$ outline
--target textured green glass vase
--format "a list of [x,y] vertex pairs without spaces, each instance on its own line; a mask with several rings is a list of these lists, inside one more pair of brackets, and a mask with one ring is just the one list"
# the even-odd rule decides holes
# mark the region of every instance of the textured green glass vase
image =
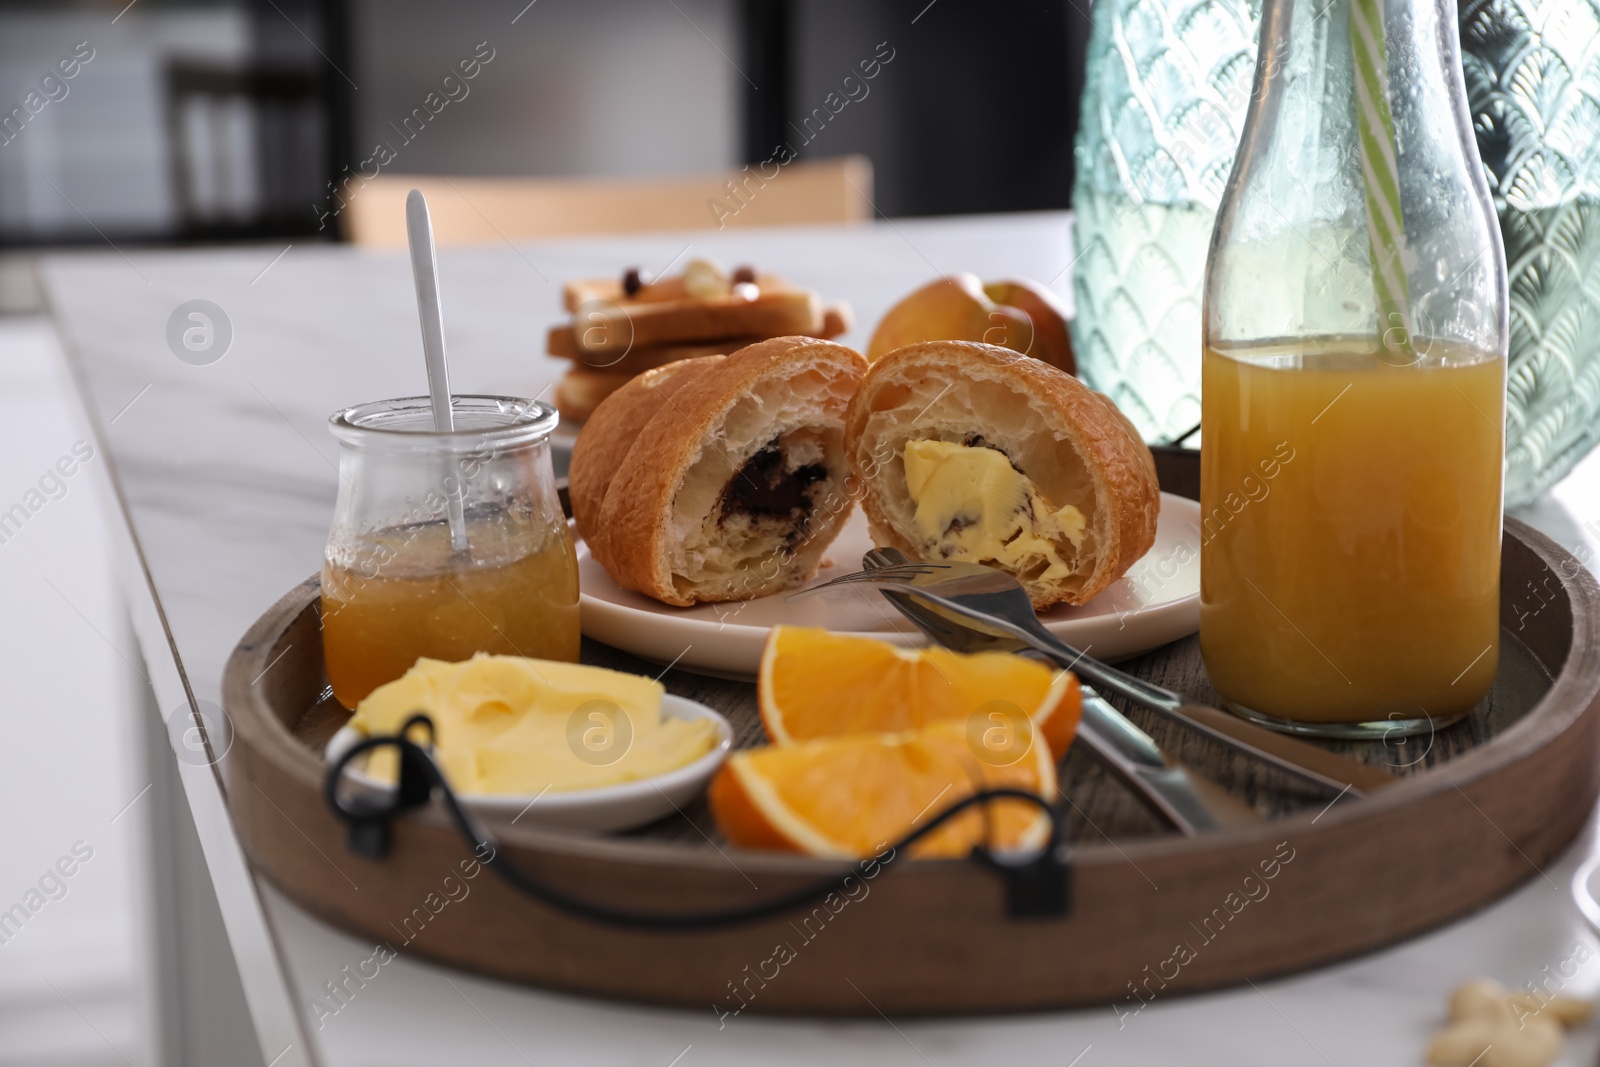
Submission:
[[1162,440],[1199,422],[1201,287],[1215,214],[1232,165],[1252,87],[1261,0],[1095,0],[1075,156],[1073,341],[1079,369],[1091,386],[1111,396],[1149,440]]
[[1511,292],[1506,444],[1506,504],[1513,507],[1539,498],[1600,441],[1600,0],[1470,0],[1461,6],[1460,34],[1466,88],[1480,150],[1502,230]]

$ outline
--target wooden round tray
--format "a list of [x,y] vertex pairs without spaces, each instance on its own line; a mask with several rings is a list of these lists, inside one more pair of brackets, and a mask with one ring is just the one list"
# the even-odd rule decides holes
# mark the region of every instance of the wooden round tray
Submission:
[[[995,873],[964,860],[903,863],[826,906],[748,925],[681,934],[603,926],[536,904],[478,868],[436,804],[398,820],[388,857],[372,862],[346,851],[344,830],[322,803],[323,745],[346,717],[329,691],[322,663],[316,578],[297,586],[249,629],[227,664],[223,695],[235,738],[224,765],[231,816],[252,862],[291,898],[326,921],[395,951],[533,985],[712,1010],[836,1014],[991,1012],[1109,1003],[1131,1012],[1152,999],[1298,970],[1385,946],[1475,910],[1529,878],[1576,836],[1600,791],[1600,587],[1578,561],[1528,526],[1508,519],[1503,557],[1501,666],[1493,693],[1469,719],[1429,737],[1330,746],[1405,774],[1406,780],[1375,797],[1329,803],[1191,732],[1124,707],[1166,750],[1211,775],[1272,817],[1262,823],[1186,838],[1168,832],[1085,752],[1073,750],[1061,770],[1073,817],[1072,909],[1065,919],[1011,920]],[[587,838],[519,826],[496,833],[517,864],[573,894],[621,908],[684,912],[749,905],[839,872],[832,862],[729,848],[720,841],[702,800],[678,816],[626,835]],[[672,671],[664,679],[670,691],[713,705],[733,719],[740,747],[762,742],[752,686]],[[1130,662],[1132,672],[1213,702],[1193,637]],[[1195,497],[1194,458],[1160,455],[1164,488]],[[654,674],[656,667],[586,640],[584,661]]]

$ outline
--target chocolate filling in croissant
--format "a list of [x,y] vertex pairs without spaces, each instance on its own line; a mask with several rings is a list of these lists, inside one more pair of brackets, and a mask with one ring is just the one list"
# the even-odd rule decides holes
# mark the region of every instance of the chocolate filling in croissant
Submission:
[[811,463],[788,470],[783,449],[775,441],[752,456],[730,480],[723,490],[719,502],[721,521],[740,514],[756,518],[773,518],[798,522],[808,514],[813,504],[810,487],[828,477],[826,465]]

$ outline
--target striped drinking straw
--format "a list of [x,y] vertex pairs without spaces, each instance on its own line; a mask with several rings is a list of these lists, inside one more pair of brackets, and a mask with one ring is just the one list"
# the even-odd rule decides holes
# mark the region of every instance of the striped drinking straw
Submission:
[[1416,357],[1411,338],[1411,316],[1405,261],[1405,235],[1398,186],[1394,124],[1390,104],[1382,0],[1351,0],[1350,14],[1360,158],[1363,174],[1368,233],[1382,347],[1414,363]]

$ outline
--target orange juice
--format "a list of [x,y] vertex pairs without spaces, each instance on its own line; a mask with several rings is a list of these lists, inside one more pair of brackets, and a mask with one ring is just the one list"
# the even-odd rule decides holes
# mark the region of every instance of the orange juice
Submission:
[[1505,362],[1496,356],[1417,341],[1425,355],[1412,367],[1387,363],[1369,341],[1332,339],[1306,344],[1206,350],[1203,357],[1201,645],[1208,673],[1219,694],[1239,710],[1304,723],[1442,723],[1469,711],[1488,693],[1497,667]]
[[576,661],[579,653],[578,577],[573,547],[565,529],[535,531],[529,523],[506,518],[488,527],[469,524],[468,543],[502,549],[487,564],[453,554],[447,525],[441,522],[391,530],[362,541],[359,560],[325,561],[321,578],[324,656],[329,680],[340,703],[351,710],[376,687],[403,676],[421,656],[453,662],[469,659],[476,652]]

